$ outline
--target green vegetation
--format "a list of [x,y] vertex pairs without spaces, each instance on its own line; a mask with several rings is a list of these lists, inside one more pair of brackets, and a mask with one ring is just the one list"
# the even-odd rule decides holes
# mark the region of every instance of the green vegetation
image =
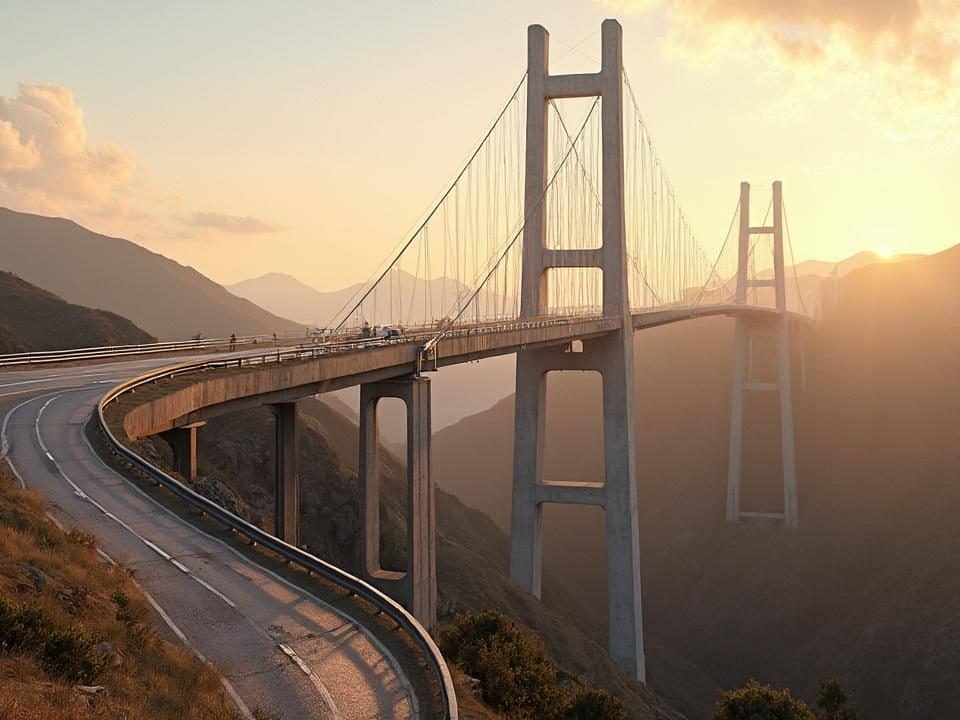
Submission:
[[105,563],[98,555],[93,536],[78,530],[63,532],[46,516],[43,501],[34,493],[18,489],[0,464],[0,717],[22,720],[82,720],[97,718],[149,718],[159,720],[238,720],[238,714],[226,698],[218,676],[186,650],[158,637],[151,623],[146,600],[125,569]]
[[830,679],[821,683],[819,690],[817,703],[818,709],[818,720],[857,720],[858,716],[855,705],[836,679]]
[[833,679],[821,683],[817,704],[818,709],[815,713],[806,703],[794,697],[788,689],[776,689],[752,679],[744,687],[722,693],[717,702],[714,720],[857,720],[857,714],[853,704],[837,680]]
[[478,613],[464,613],[457,616],[452,624],[441,632],[441,648],[448,659],[456,663],[463,672],[479,681],[482,698],[489,706],[511,718],[536,718],[546,720],[626,720],[626,711],[621,703],[602,690],[583,688],[579,683],[561,674],[551,660],[541,640],[534,634],[521,628],[512,620],[500,612],[489,611]]

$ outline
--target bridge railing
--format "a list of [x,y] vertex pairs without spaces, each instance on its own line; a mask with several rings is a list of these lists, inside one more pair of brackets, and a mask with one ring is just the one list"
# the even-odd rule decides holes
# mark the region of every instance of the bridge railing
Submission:
[[306,337],[306,335],[294,335],[288,334],[275,336],[263,334],[238,337],[232,341],[228,338],[209,338],[193,340],[80,348],[38,351],[20,353],[0,354],[0,367],[45,364],[95,359],[198,350],[207,350],[219,348],[228,348],[232,344],[236,346],[250,346],[273,342],[274,340],[286,342]]
[[[112,402],[137,388],[177,374],[224,365],[223,361],[191,363],[156,370],[116,386],[103,396],[97,407],[97,419],[114,453],[184,501],[251,541],[260,545],[290,562],[318,575],[368,602],[402,628],[420,649],[438,681],[444,715],[449,720],[459,720],[458,708],[452,676],[439,649],[426,629],[401,605],[365,581],[299,548],[289,544],[225,509],[187,486],[128,447],[115,436],[106,420],[105,409]],[[268,354],[255,358],[264,363],[268,358],[281,356],[290,357],[299,351],[301,357],[318,349],[317,348],[292,352]]]

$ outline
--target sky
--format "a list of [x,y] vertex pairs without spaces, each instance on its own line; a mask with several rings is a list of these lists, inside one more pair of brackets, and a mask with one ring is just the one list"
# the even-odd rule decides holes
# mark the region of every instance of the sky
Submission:
[[600,22],[616,16],[624,26],[624,61],[643,114],[685,213],[708,254],[722,242],[743,179],[766,197],[771,180],[782,180],[797,259],[839,260],[861,250],[931,253],[955,244],[960,207],[951,192],[960,185],[960,0],[622,0],[335,2],[75,2],[0,0],[0,207],[72,218],[93,230],[130,239],[227,284],[268,272],[287,272],[322,290],[364,280],[428,210],[480,139],[525,71],[527,24],[541,23],[550,31],[552,72],[596,71],[599,60]]

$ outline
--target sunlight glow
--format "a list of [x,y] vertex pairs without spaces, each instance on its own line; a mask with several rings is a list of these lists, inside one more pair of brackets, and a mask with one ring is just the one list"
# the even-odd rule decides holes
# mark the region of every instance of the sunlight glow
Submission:
[[880,259],[885,260],[889,260],[893,258],[897,255],[897,251],[893,247],[889,245],[881,245],[875,249],[875,253]]

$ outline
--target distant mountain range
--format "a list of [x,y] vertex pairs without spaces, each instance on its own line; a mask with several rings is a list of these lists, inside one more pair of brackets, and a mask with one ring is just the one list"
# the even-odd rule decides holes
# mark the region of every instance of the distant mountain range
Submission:
[[[836,302],[807,340],[806,383],[793,385],[801,517],[799,529],[724,522],[733,326],[729,318],[706,319],[645,331],[637,337],[635,426],[644,618],[651,685],[691,717],[709,717],[718,689],[742,685],[750,677],[791,687],[803,697],[814,698],[819,680],[838,675],[865,717],[881,719],[959,717],[960,701],[955,689],[960,647],[943,639],[960,635],[960,539],[955,526],[960,507],[958,432],[960,425],[960,338],[956,318],[960,316],[960,246],[935,255],[861,264],[840,276]],[[514,412],[512,396],[492,408],[434,434],[432,473],[439,487],[509,529],[512,476]],[[602,477],[601,381],[594,374],[573,372],[549,376],[544,461],[547,480],[595,481]],[[584,606],[600,640],[605,634],[606,569],[602,510],[553,504],[544,508],[544,569]],[[776,397],[756,393],[747,404],[744,471],[744,510],[778,511],[782,502]]]
[[[285,273],[268,273],[224,287],[233,294],[251,301],[271,312],[317,327],[326,327],[351,309],[366,289],[366,283],[358,283],[339,290],[322,292]],[[467,287],[450,278],[419,279],[407,272],[396,271],[380,283],[364,304],[365,318],[372,323],[420,324],[439,318],[456,306],[457,298],[467,293]]]
[[156,339],[125,318],[111,312],[70,304],[57,296],[33,285],[10,273],[0,271],[0,353],[7,353],[124,344],[152,343]]
[[235,332],[239,335],[298,332],[304,330],[301,325],[268,312],[246,300],[239,298],[197,271],[126,240],[97,234],[69,220],[39,216],[0,208],[0,268],[14,273],[25,280],[59,296],[68,302],[121,314],[149,333],[163,340],[188,338],[198,333],[208,337],[223,337]]

